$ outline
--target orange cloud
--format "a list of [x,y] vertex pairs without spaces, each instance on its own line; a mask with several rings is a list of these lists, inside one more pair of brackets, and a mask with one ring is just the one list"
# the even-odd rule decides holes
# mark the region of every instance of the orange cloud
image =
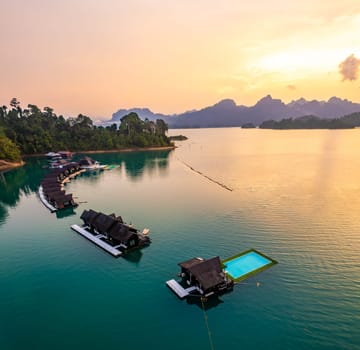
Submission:
[[360,59],[357,59],[353,54],[348,57],[342,62],[339,65],[340,72],[343,77],[342,81],[348,80],[352,81],[358,79],[358,75],[360,64]]

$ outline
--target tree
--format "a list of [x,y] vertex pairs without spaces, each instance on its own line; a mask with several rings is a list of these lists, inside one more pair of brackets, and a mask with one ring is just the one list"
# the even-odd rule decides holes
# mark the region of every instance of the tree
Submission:
[[164,121],[165,120],[159,119],[157,119],[156,122],[156,132],[161,135],[165,135],[168,130],[168,126],[167,125]]
[[20,105],[20,103],[16,98],[12,98],[11,102],[10,100],[10,105],[13,109],[17,109]]
[[21,159],[20,152],[16,145],[9,139],[4,135],[2,135],[4,134],[0,135],[0,159],[6,160],[9,161],[20,161]]

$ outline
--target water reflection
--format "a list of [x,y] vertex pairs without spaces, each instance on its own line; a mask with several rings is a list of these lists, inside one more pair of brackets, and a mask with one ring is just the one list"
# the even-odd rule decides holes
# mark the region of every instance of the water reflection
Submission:
[[76,212],[75,212],[73,207],[69,207],[71,208],[68,208],[61,210],[55,212],[58,219],[66,218],[67,217],[76,215]]
[[0,200],[2,203],[12,207],[17,204],[22,194],[28,195],[32,193],[37,191],[41,179],[48,170],[43,168],[44,164],[43,160],[37,159],[30,159],[26,161],[26,165],[1,174],[1,178],[0,185]]
[[143,255],[144,254],[140,251],[142,250],[134,250],[124,255],[123,258],[129,262],[130,262],[136,265],[139,263]]
[[0,203],[0,225],[1,225],[5,222],[8,215],[8,212],[6,208]]
[[[152,176],[154,175],[159,176],[166,175],[169,164],[169,156],[173,150],[162,150],[160,151],[145,151],[133,152],[111,153],[105,153],[87,154],[87,155],[103,164],[112,165],[118,165],[125,170],[126,175],[132,180],[135,181],[141,180],[145,174]],[[76,156],[76,161],[84,156],[80,154]],[[96,174],[98,178],[101,173],[100,174]]]
[[[126,174],[131,180],[140,181],[145,174],[152,176],[165,175],[169,164],[169,156],[172,150],[163,150],[159,151],[146,151],[119,153],[104,153],[88,154],[93,158],[103,164],[118,166],[111,170],[86,172],[81,175],[82,181],[88,181],[94,183],[104,176],[109,171],[114,171],[119,170],[116,168],[125,169]],[[42,178],[49,172],[47,160],[43,157],[26,158],[26,164],[22,167],[17,168],[10,171],[0,173],[0,225],[6,220],[8,207],[15,207],[23,195],[27,196],[37,192]],[[61,211],[56,214],[57,218],[63,218],[71,215],[75,215],[75,211]],[[85,155],[79,154],[74,157],[74,162],[80,159]]]
[[213,296],[209,298],[204,298],[206,299],[202,301],[200,296],[196,296],[194,295],[186,300],[186,302],[190,305],[195,305],[202,309],[206,311],[216,307],[221,304],[224,302],[217,296]]
[[40,184],[40,180],[48,170],[44,169],[44,160],[37,158],[26,159],[26,164],[22,167],[16,168],[12,170],[0,173],[0,225],[5,222],[5,220],[8,214],[8,207],[15,207],[18,203],[22,195],[28,196],[29,195],[37,190]]

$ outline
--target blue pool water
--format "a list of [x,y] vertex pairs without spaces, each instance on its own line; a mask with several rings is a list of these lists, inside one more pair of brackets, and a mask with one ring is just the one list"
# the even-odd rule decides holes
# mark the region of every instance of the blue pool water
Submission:
[[254,251],[248,253],[233,259],[225,263],[225,271],[229,274],[235,279],[237,279],[248,274],[260,269],[269,264],[271,264],[271,260],[270,260],[259,254]]

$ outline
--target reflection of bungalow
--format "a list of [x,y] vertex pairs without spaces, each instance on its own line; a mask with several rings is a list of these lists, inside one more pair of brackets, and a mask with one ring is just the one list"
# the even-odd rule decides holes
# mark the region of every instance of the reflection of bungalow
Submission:
[[117,256],[131,249],[143,247],[150,244],[150,238],[145,235],[149,232],[145,230],[141,233],[136,229],[124,223],[121,217],[117,217],[113,214],[108,215],[89,209],[91,210],[84,210],[80,218],[84,221],[84,225],[81,227],[77,225],[72,225],[72,229],[76,231],[99,246],[112,254],[112,255]]

